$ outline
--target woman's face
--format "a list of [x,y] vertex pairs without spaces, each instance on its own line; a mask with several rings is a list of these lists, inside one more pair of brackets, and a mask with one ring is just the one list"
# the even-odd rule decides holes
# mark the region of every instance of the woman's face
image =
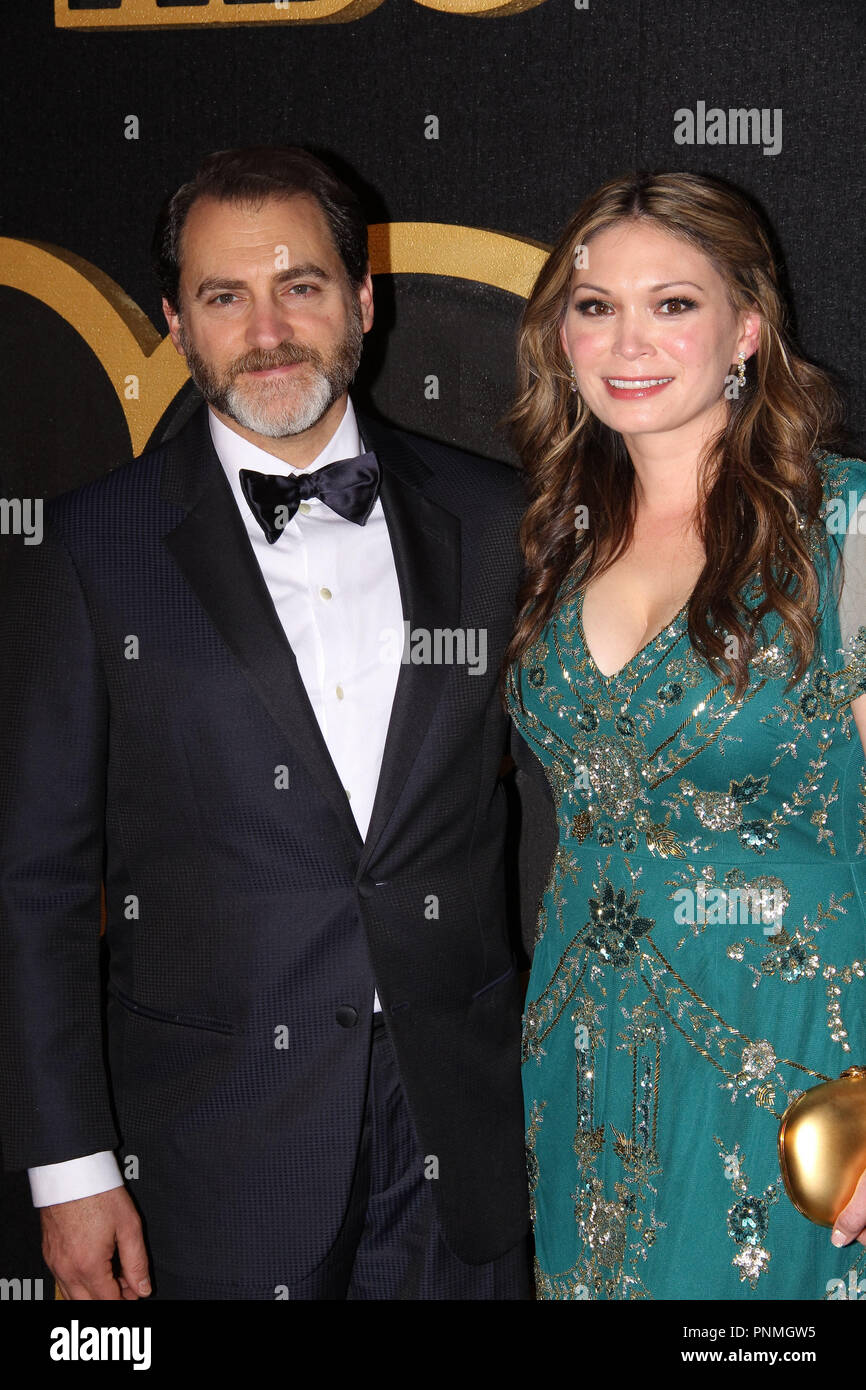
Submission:
[[730,303],[724,281],[703,253],[646,219],[621,223],[595,234],[586,245],[586,265],[574,270],[561,334],[562,344],[574,366],[579,391],[590,410],[603,422],[623,435],[627,445],[641,436],[677,434],[677,444],[687,444],[693,435],[696,449],[709,433],[723,426],[726,413],[725,384],[741,348],[750,356],[755,349],[760,322],[759,313],[737,314]]

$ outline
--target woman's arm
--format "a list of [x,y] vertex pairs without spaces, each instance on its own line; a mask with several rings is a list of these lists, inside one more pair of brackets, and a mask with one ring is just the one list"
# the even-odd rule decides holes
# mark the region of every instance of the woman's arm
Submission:
[[[832,1238],[833,1244],[843,1246],[856,1239],[861,1244],[866,1245],[866,1171],[860,1179],[852,1199],[836,1220]],[[850,706],[866,755],[866,694],[854,700]]]
[[866,754],[866,695],[862,695],[853,701],[851,705],[852,713],[861,738],[864,750],[864,754]]

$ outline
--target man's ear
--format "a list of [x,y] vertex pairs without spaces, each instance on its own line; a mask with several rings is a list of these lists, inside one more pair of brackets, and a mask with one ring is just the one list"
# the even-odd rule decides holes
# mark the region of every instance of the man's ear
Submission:
[[357,292],[361,315],[362,328],[364,333],[368,332],[372,326],[374,317],[372,278],[368,268],[363,281]]
[[179,355],[185,357],[180,341],[180,315],[179,310],[173,307],[163,295],[162,300],[162,308],[173,344]]

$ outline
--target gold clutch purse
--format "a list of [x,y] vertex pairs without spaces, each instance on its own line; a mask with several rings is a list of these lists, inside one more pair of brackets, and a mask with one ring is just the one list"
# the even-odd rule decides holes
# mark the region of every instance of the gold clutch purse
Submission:
[[811,1221],[829,1228],[851,1199],[859,1179],[866,1168],[866,1067],[854,1066],[843,1071],[838,1080],[823,1083],[806,1091],[789,1105],[782,1116],[778,1138],[779,1161],[787,1193],[796,1208]]

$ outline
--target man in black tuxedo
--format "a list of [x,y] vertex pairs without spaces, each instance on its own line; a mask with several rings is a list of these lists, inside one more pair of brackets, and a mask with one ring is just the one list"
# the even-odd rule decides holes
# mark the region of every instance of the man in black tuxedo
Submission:
[[[8,1167],[28,1167],[47,1257],[66,1297],[267,1299],[526,1298],[526,1195],[519,1069],[520,988],[506,928],[503,864],[505,801],[498,773],[507,730],[496,681],[513,614],[523,489],[510,469],[357,417],[347,394],[373,314],[365,222],[353,193],[306,151],[262,148],[214,154],[165,206],[154,243],[168,326],[206,402],[170,442],[49,504],[43,544],[15,551],[0,619],[0,913],[2,917],[2,1143]],[[106,897],[107,994],[99,981],[100,880]]]

